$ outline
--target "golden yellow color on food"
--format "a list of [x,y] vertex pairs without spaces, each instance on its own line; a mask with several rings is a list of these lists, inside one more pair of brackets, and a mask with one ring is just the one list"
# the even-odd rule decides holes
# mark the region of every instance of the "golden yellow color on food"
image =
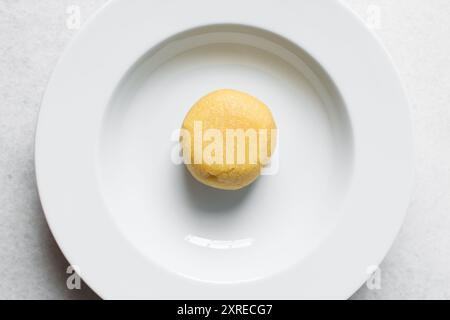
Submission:
[[229,190],[235,190],[246,186],[253,182],[260,174],[261,170],[268,162],[275,148],[276,132],[276,126],[270,110],[264,103],[249,94],[229,89],[223,89],[209,93],[194,104],[186,116],[183,123],[180,137],[185,163],[189,171],[198,181],[215,188]]

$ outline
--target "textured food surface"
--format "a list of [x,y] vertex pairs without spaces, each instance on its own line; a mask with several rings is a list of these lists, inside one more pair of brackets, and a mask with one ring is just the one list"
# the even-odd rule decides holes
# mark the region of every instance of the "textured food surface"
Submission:
[[[239,189],[248,185],[258,177],[262,167],[267,162],[266,153],[269,158],[272,153],[272,131],[276,126],[271,112],[265,104],[253,96],[239,91],[228,89],[222,89],[210,93],[202,98],[191,108],[183,122],[182,128],[188,131],[191,137],[190,146],[183,141],[183,149],[190,148],[190,163],[187,164],[187,168],[196,179],[205,184],[217,188],[231,190]],[[251,148],[250,139],[246,137],[245,150],[245,162],[240,164],[237,160],[238,148],[237,138],[234,142],[234,164],[226,161],[226,142],[230,143],[226,133],[226,129],[242,129],[245,133],[249,129],[257,133],[267,132],[267,152],[257,153],[256,163],[252,161],[249,153]],[[203,149],[208,148],[208,142],[205,135],[208,129],[216,129],[220,131],[223,138],[223,161],[219,163],[194,162],[194,122],[201,123],[204,137]],[[256,134],[257,140],[260,134]]]

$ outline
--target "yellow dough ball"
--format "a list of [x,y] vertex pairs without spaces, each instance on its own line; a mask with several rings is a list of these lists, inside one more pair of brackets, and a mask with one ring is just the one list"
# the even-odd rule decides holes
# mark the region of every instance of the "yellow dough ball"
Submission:
[[194,104],[184,119],[180,136],[184,161],[190,173],[199,181],[209,186],[220,189],[231,190],[239,189],[250,184],[258,177],[263,166],[267,164],[275,148],[276,132],[276,125],[270,110],[264,103],[249,94],[229,89],[223,89],[209,93]]

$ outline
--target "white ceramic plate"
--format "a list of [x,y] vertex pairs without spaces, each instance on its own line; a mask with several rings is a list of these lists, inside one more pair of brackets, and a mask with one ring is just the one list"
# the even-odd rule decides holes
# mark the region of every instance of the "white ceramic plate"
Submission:
[[[210,1],[206,0],[128,1],[111,1],[83,29],[61,59],[50,81],[41,109],[36,140],[36,166],[39,190],[46,216],[55,238],[69,261],[80,268],[83,279],[103,298],[277,299],[322,298],[348,298],[368,277],[367,270],[379,263],[389,248],[401,224],[408,201],[412,177],[411,138],[407,103],[395,71],[385,51],[355,15],[337,1],[324,0],[266,1]],[[270,105],[280,130],[278,157],[271,174],[262,177],[250,187],[236,192],[214,190],[199,184],[170,159],[175,145],[172,137],[188,109],[200,96],[219,88],[232,88],[250,93]]]

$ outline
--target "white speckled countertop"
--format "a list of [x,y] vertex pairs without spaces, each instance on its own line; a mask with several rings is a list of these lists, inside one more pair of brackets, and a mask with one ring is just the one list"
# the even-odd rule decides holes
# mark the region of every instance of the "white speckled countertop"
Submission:
[[[450,0],[343,0],[374,29],[392,56],[401,76],[411,103],[414,130],[416,165],[416,180],[406,220],[392,248],[381,265],[381,289],[369,290],[365,285],[354,295],[354,299],[450,299],[450,19]],[[45,220],[36,189],[33,153],[34,134],[40,101],[53,68],[67,43],[76,34],[78,11],[81,24],[107,0],[1,0],[0,5],[0,299],[94,299],[98,297],[83,283],[81,290],[68,290],[66,284],[66,269],[68,265],[52,236]]]

